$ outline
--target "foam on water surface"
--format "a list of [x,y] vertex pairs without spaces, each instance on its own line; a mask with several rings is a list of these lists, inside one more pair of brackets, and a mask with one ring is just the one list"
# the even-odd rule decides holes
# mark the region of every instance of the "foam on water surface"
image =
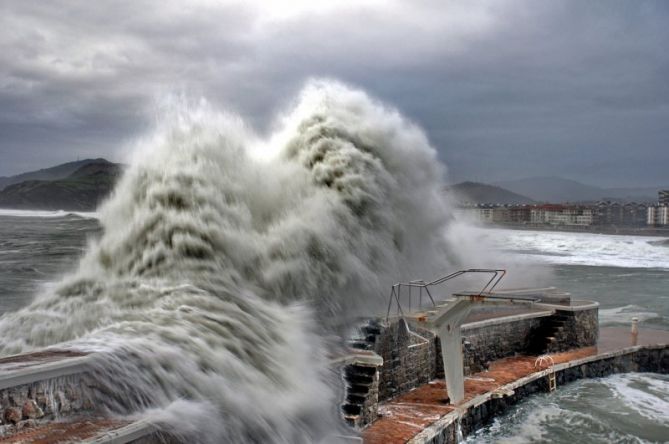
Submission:
[[99,218],[99,214],[96,212],[76,212],[60,210],[55,211],[45,210],[32,210],[10,209],[6,209],[0,208],[0,216],[21,217],[51,218],[58,218],[70,216],[76,216],[89,219],[95,219]]
[[491,425],[468,437],[466,443],[533,443],[554,442],[558,443],[577,442],[602,443],[642,443],[665,442],[669,432],[669,424],[667,420],[667,393],[669,378],[665,375],[631,373],[611,376],[606,378],[580,381],[561,388],[552,394],[542,394],[526,399],[508,413],[495,419]]
[[529,261],[541,261],[552,264],[573,265],[604,266],[627,268],[648,268],[669,269],[669,250],[663,243],[665,239],[655,237],[612,235],[604,234],[492,229],[485,229],[482,234],[492,243],[501,248],[525,257]]

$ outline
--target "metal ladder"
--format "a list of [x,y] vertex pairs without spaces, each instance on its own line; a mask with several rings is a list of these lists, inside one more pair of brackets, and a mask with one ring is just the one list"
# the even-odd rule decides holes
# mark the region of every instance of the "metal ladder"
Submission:
[[543,355],[536,358],[534,366],[535,368],[539,367],[541,369],[543,365],[547,365],[547,372],[548,390],[550,394],[555,391],[557,387],[556,376],[554,368],[555,363],[550,355]]

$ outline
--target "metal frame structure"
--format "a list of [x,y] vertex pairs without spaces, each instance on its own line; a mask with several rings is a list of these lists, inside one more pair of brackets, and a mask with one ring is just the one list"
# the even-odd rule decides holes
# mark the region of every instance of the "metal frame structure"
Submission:
[[[504,305],[521,303],[531,305],[539,301],[537,297],[526,297],[510,294],[492,294],[494,290],[506,273],[505,269],[468,269],[455,272],[430,282],[420,280],[394,284],[391,288],[386,319],[388,324],[393,303],[396,302],[398,317],[406,318],[402,305],[402,290],[405,286],[408,290],[408,308],[410,312],[413,298],[411,290],[418,287],[418,310],[423,308],[423,289],[433,306],[418,321],[426,328],[435,333],[440,341],[446,384],[450,402],[454,405],[464,401],[464,380],[461,324],[476,304]],[[438,304],[429,289],[468,273],[485,273],[493,275],[479,292],[469,292],[452,295],[455,297]]]
[[480,291],[478,296],[483,296],[484,293],[490,294],[506,274],[506,270],[502,269],[468,269],[457,271],[437,279],[430,282],[426,282],[422,280],[416,280],[403,283],[402,282],[394,284],[391,289],[387,311],[386,321],[388,321],[390,316],[393,300],[396,302],[398,315],[404,317],[404,313],[401,302],[402,294],[402,288],[406,287],[408,291],[408,310],[411,311],[412,307],[412,288],[418,288],[419,295],[418,309],[421,309],[423,304],[423,292],[424,290],[433,307],[437,305],[430,291],[430,287],[434,287],[442,284],[445,282],[469,273],[478,273],[493,274],[490,279]]

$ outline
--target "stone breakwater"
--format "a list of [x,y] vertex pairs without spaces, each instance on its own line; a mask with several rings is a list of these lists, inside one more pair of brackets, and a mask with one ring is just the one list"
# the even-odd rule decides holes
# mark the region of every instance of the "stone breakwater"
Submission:
[[457,407],[457,409],[441,418],[408,441],[411,444],[456,444],[461,437],[465,437],[491,422],[495,417],[505,412],[508,408],[535,393],[548,391],[548,374],[554,370],[557,387],[584,378],[603,377],[618,373],[637,372],[669,373],[669,345],[647,345],[633,347],[579,359],[557,365],[551,370],[543,370],[517,380],[496,390],[477,397]]

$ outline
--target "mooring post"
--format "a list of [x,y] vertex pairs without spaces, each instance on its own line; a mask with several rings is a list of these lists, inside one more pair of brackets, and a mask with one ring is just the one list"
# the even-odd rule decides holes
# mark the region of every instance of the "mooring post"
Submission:
[[631,334],[632,336],[632,346],[636,346],[638,342],[638,323],[639,319],[637,317],[633,317],[632,320]]

